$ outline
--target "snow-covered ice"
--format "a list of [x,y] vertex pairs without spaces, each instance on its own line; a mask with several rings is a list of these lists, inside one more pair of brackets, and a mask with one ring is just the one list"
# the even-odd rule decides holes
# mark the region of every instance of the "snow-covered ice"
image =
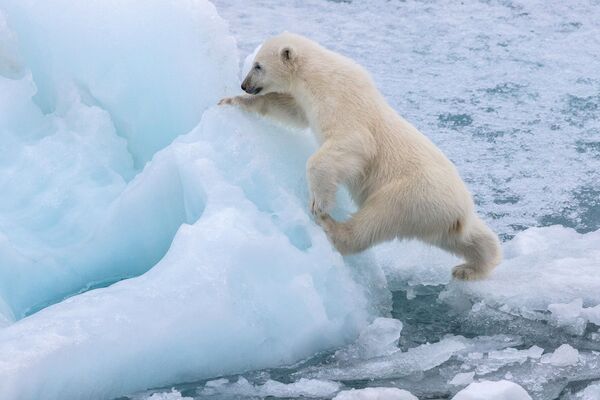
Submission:
[[366,388],[364,389],[352,390],[340,392],[333,400],[418,400],[416,397],[407,391],[395,388]]
[[[440,296],[442,300],[459,308],[471,307],[471,320],[481,320],[483,315],[493,318],[503,319],[510,315],[515,315],[535,321],[543,320],[564,328],[574,334],[583,335],[588,322],[598,322],[596,313],[600,304],[600,276],[598,272],[600,264],[600,230],[581,235],[572,229],[558,226],[540,228],[531,228],[516,235],[516,237],[504,245],[504,261],[491,278],[484,281],[468,284],[452,282]],[[494,317],[489,312],[490,308],[500,312]]]
[[485,381],[477,383],[473,383],[453,397],[453,400],[532,400],[531,396],[520,386],[510,381],[503,380],[501,381]]
[[[575,1],[547,6],[544,1],[428,2],[263,1],[207,0],[147,1],[0,0],[0,222],[0,399],[67,399],[128,397],[135,400],[296,398],[349,399],[480,398],[482,393],[497,393],[498,399],[597,400],[600,372],[600,204],[598,200],[600,112],[600,14],[593,2]],[[220,97],[239,92],[239,50],[248,55],[267,35],[287,29],[306,34],[366,65],[392,105],[435,141],[454,160],[474,193],[478,209],[504,239],[505,260],[488,281],[450,283],[450,270],[460,259],[415,242],[387,243],[359,256],[341,258],[307,214],[304,164],[316,145],[309,132],[290,131],[228,107],[213,106]],[[343,217],[352,207],[343,193],[337,215]]]

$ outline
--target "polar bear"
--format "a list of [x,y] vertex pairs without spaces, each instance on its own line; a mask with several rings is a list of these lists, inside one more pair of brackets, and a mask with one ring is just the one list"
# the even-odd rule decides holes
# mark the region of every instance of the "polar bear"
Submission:
[[[501,261],[501,250],[498,238],[475,213],[472,198],[455,167],[433,143],[392,109],[377,89],[368,72],[352,60],[325,48],[317,43],[302,36],[286,32],[265,41],[256,55],[252,66],[241,86],[246,95],[221,99],[220,105],[230,104],[299,127],[311,127],[321,146],[307,161],[307,178],[309,187],[311,212],[337,250],[344,255],[362,251],[377,243],[394,239],[415,238],[439,247],[464,258],[465,263],[453,268],[453,276],[463,281],[484,278]],[[336,221],[329,214],[334,206],[336,192],[340,184],[345,184],[359,209],[346,221]]]

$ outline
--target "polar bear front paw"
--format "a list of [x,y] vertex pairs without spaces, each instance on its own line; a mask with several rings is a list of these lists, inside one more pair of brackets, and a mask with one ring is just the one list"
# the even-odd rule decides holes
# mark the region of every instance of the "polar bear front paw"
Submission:
[[323,211],[321,207],[315,198],[312,198],[310,202],[310,211],[313,216],[314,217],[318,219],[319,216],[323,214]]
[[318,220],[320,216],[329,212],[331,208],[330,203],[326,201],[319,197],[313,196],[310,201],[310,210],[312,215]]
[[222,98],[218,103],[219,106],[226,105],[233,105],[237,103],[236,98],[234,97],[225,97],[227,98]]

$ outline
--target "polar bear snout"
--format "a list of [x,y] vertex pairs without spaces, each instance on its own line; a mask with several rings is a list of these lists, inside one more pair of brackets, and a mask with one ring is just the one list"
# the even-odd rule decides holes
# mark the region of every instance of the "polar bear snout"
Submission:
[[262,87],[257,87],[253,85],[249,82],[249,78],[247,78],[242,82],[241,87],[241,89],[247,93],[250,94],[258,94],[262,89]]

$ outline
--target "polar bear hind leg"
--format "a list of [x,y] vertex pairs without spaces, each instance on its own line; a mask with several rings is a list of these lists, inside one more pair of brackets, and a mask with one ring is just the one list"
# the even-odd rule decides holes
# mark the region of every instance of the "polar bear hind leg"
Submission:
[[[396,185],[389,185],[389,187],[380,191],[366,200],[359,209],[348,221],[338,222],[325,213],[318,215],[316,219],[325,231],[329,239],[336,249],[343,255],[353,254],[365,250],[373,245],[399,237],[414,237],[419,236],[414,232],[422,223],[407,209],[399,206],[394,200],[399,197],[394,195],[399,191]],[[382,210],[390,210],[390,213],[382,212]]]
[[[353,254],[365,250],[373,245],[396,238],[415,238],[436,246],[464,258],[465,263],[455,267],[452,273],[453,277],[460,280],[475,280],[485,278],[501,260],[501,251],[498,238],[477,215],[473,214],[468,222],[457,221],[453,224],[446,224],[447,216],[430,209],[427,216],[421,215],[410,207],[405,208],[394,202],[394,213],[381,213],[382,208],[390,209],[392,196],[383,191],[366,201],[360,209],[347,221],[339,222],[324,213],[317,216],[317,221],[323,228],[334,247],[343,255]],[[447,225],[448,229],[442,227]]]
[[452,274],[454,278],[461,280],[476,280],[485,278],[501,260],[501,249],[499,241],[497,237],[478,216],[474,216],[470,224],[464,227],[462,231],[452,232],[442,238],[438,244],[438,246],[465,259],[465,263],[454,267]]

